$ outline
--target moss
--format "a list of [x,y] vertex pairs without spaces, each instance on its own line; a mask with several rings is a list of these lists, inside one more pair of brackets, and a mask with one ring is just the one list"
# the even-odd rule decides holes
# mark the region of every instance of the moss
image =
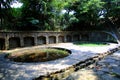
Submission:
[[47,48],[49,49],[34,49],[21,51],[10,53],[6,55],[7,58],[14,61],[19,62],[41,62],[53,60],[65,57],[69,55],[70,53],[69,52],[65,50],[55,49],[51,49]]
[[82,46],[94,47],[103,46],[107,46],[108,44],[100,42],[77,42],[73,44],[77,45]]

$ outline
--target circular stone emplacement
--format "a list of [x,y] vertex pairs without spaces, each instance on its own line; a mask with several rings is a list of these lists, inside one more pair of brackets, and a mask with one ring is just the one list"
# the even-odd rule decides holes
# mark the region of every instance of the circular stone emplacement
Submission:
[[16,51],[12,53],[7,54],[5,57],[13,61],[18,62],[43,62],[47,61],[54,60],[61,58],[68,57],[66,56],[70,55],[71,52],[69,50],[61,48],[40,48],[42,49],[39,48],[37,49],[32,49],[24,50]]

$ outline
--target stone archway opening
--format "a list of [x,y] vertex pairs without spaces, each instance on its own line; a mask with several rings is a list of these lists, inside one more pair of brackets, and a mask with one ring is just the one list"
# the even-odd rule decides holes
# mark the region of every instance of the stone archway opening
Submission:
[[59,36],[58,39],[59,44],[60,43],[64,42],[64,36]]
[[46,44],[46,37],[42,36],[41,36],[37,38],[37,41],[38,45]]
[[0,38],[0,50],[5,50],[5,39]]
[[56,43],[56,37],[54,36],[49,36],[49,44],[53,44]]
[[89,35],[88,34],[85,34],[81,35],[81,41],[89,41]]
[[80,36],[78,34],[74,34],[76,35],[73,35],[73,41],[79,41],[80,40]]
[[24,37],[24,46],[26,47],[30,46],[34,46],[34,38],[32,37]]
[[69,35],[66,36],[66,41],[68,42],[72,42],[72,37]]
[[20,47],[20,38],[16,37],[13,37],[9,39],[9,49],[14,49],[12,48]]

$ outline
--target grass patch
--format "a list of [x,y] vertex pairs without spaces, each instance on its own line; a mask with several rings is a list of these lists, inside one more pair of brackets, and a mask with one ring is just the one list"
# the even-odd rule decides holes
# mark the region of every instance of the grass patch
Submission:
[[49,49],[33,49],[21,51],[19,51],[7,54],[6,57],[7,58],[13,61],[18,62],[43,62],[57,59],[65,57],[69,55],[70,53],[68,51],[59,49],[47,48]]
[[94,42],[77,42],[73,44],[77,45],[82,46],[95,47],[103,46],[107,46],[109,44],[104,43]]

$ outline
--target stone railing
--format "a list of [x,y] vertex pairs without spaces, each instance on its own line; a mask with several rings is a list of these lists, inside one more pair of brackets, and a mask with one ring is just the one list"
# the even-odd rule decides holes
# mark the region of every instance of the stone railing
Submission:
[[111,41],[113,42],[117,42],[117,41],[113,35],[109,32],[103,32],[95,31],[89,32],[91,31],[87,32],[89,31],[72,31],[56,32],[50,31],[46,32],[38,31],[25,32],[11,31],[7,32],[1,31],[0,34],[0,50],[9,49],[11,49],[19,47],[35,46],[38,45],[47,44],[62,43],[68,42],[81,41],[92,41],[103,42],[107,42]]

